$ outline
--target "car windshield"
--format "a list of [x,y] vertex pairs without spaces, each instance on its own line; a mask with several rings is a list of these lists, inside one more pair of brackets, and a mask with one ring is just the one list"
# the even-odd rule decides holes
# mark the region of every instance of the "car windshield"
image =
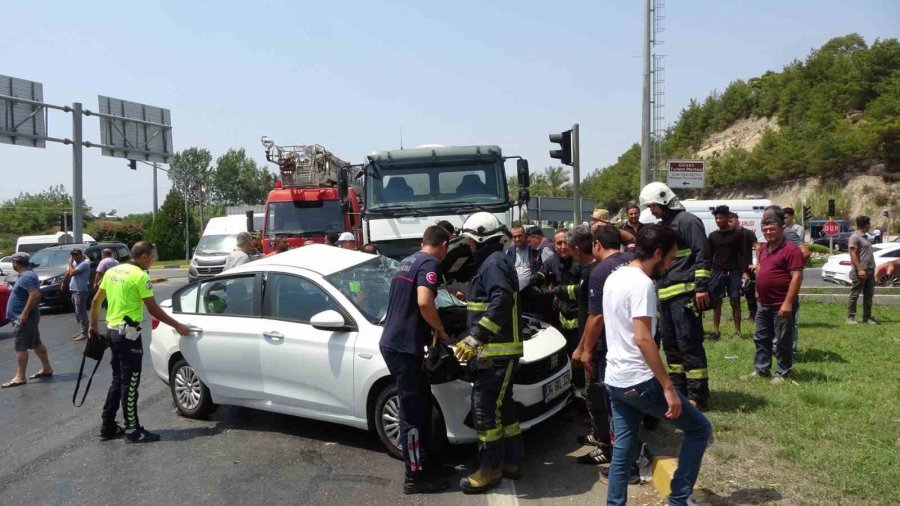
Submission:
[[205,235],[201,237],[196,247],[196,251],[203,254],[228,253],[232,252],[235,248],[237,244],[237,234],[232,234],[230,235]]
[[271,238],[280,235],[322,235],[328,232],[344,230],[344,218],[340,208],[340,202],[335,200],[317,201],[297,201],[268,203],[268,211],[266,235]]
[[392,212],[425,208],[445,207],[456,208],[474,208],[507,203],[508,199],[505,177],[502,162],[478,163],[434,166],[407,166],[399,167],[370,165],[366,171],[367,210],[375,211],[381,208]]
[[68,266],[68,262],[71,257],[70,250],[41,250],[33,255],[31,258],[31,263],[37,267],[66,269]]
[[[399,265],[397,261],[384,256],[377,256],[369,260],[325,277],[325,279],[343,293],[372,324],[381,324],[386,316],[391,281]],[[436,299],[437,308],[463,304],[444,289],[439,289]]]

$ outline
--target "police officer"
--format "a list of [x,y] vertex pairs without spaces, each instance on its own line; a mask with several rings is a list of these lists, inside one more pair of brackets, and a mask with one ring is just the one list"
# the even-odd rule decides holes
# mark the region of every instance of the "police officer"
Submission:
[[707,358],[703,345],[703,332],[699,312],[706,310],[710,305],[708,289],[710,274],[710,265],[707,253],[707,238],[701,218],[687,212],[673,191],[664,183],[654,182],[645,186],[640,192],[640,205],[645,208],[649,207],[655,217],[662,220],[662,224],[672,228],[678,233],[678,247],[676,259],[668,271],[657,283],[660,308],[659,331],[666,356],[670,376],[677,389],[689,399],[692,404],[701,409],[707,409],[709,401]]
[[432,343],[430,337],[433,330],[435,341],[447,342],[448,338],[435,306],[435,298],[440,276],[438,266],[447,253],[449,235],[444,228],[434,225],[427,228],[423,236],[421,250],[404,259],[400,264],[390,286],[387,314],[380,343],[381,353],[395,382],[400,406],[399,436],[405,464],[404,494],[437,493],[447,488],[448,484],[434,475],[434,469],[428,459],[427,444],[429,439],[430,415],[432,410],[430,385],[423,371],[424,349]]
[[[137,404],[143,355],[142,332],[143,311],[145,306],[153,317],[172,327],[182,336],[189,335],[189,327],[175,320],[161,309],[156,302],[147,270],[155,260],[156,248],[150,242],[140,241],[131,248],[131,261],[109,269],[103,277],[91,308],[90,332],[93,337],[97,335],[100,310],[104,300],[108,301],[106,316],[108,342],[111,353],[112,380],[102,412],[101,439],[106,440],[125,435],[127,442],[140,443],[159,441],[159,435],[147,431],[140,425],[137,413]],[[116,423],[116,415],[121,404],[125,425],[124,429]]]
[[478,440],[479,470],[461,480],[460,487],[467,493],[480,493],[498,484],[502,478],[519,479],[522,474],[521,463],[524,457],[524,446],[515,405],[512,398],[513,380],[519,357],[523,355],[523,346],[520,338],[521,314],[518,302],[518,278],[513,263],[502,250],[501,238],[508,233],[495,216],[486,212],[478,212],[469,217],[462,226],[461,235],[467,237],[477,271],[471,282],[467,299],[469,335],[456,346],[456,357],[466,363],[474,378],[472,397],[472,413]]

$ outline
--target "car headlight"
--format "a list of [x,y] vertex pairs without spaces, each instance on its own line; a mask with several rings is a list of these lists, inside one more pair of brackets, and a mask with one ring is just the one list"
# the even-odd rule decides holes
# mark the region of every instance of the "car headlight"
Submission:
[[64,278],[64,275],[60,275],[50,278],[48,278],[41,282],[41,286],[51,286],[57,284],[61,284]]

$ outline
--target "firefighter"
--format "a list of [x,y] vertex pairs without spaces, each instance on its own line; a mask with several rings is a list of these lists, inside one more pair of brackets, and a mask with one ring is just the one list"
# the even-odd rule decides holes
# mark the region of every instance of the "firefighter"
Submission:
[[518,299],[518,278],[513,263],[503,251],[501,241],[508,232],[491,213],[479,212],[469,217],[462,226],[461,234],[467,238],[477,271],[470,284],[467,300],[469,335],[456,346],[456,357],[468,367],[474,378],[471,400],[474,425],[477,433],[479,467],[477,471],[461,480],[460,487],[467,493],[481,493],[498,484],[502,478],[519,479],[522,475],[521,463],[524,457],[524,446],[515,405],[512,398],[515,370],[524,349],[519,334],[522,323]]
[[552,304],[554,309],[558,308],[558,325],[555,325],[565,337],[567,342],[567,351],[570,357],[578,344],[580,336],[578,332],[578,304],[577,291],[581,280],[582,268],[578,263],[574,262],[568,246],[566,230],[559,230],[554,234],[555,255],[544,262],[540,271],[532,277],[532,285],[540,287],[548,287],[548,292],[554,296]]
[[707,359],[703,344],[703,330],[699,313],[710,307],[708,288],[710,273],[710,265],[707,253],[707,239],[703,223],[698,217],[687,212],[673,191],[664,183],[654,182],[645,186],[640,192],[640,204],[642,208],[649,208],[655,217],[662,220],[663,225],[672,227],[678,234],[678,249],[676,259],[666,274],[657,283],[660,308],[659,331],[666,356],[670,376],[677,389],[689,399],[692,404],[701,409],[708,409],[709,399]]

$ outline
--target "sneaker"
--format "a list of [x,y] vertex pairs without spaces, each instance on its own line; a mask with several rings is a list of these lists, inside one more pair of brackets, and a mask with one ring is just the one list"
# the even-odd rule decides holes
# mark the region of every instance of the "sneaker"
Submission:
[[430,478],[419,477],[417,478],[407,477],[404,482],[403,489],[405,495],[420,494],[429,494],[441,492],[449,488],[449,483],[445,480]]
[[[636,464],[632,464],[629,470],[628,485],[638,485],[640,482],[639,470]],[[609,479],[610,466],[606,467],[601,467],[600,472],[601,476],[608,481]]]
[[[694,501],[690,498],[688,498],[686,502],[687,506],[699,506],[699,504]],[[664,502],[665,506],[669,506],[670,504],[668,500],[665,503]]]
[[846,323],[849,325],[856,325],[859,323],[854,319],[856,318],[849,317]]
[[869,320],[865,320],[865,323],[869,325],[878,325],[878,323],[873,319],[867,319]]
[[78,334],[80,335],[73,336],[73,340],[76,341],[82,341],[87,339],[87,336],[82,335]]
[[599,446],[602,444],[597,437],[593,433],[589,433],[586,435],[581,435],[577,436],[577,440],[578,444],[590,446]]
[[142,427],[138,427],[130,432],[126,431],[125,436],[127,442],[132,443],[149,443],[159,441],[160,437],[158,434],[152,433],[146,430]]
[[775,374],[772,378],[770,382],[771,382],[771,384],[777,385],[785,383],[787,379],[786,375]]
[[607,446],[601,446],[603,447],[598,447],[592,450],[587,454],[578,457],[576,460],[579,464],[592,465],[596,465],[607,464],[611,462],[611,449]]
[[113,425],[102,425],[99,432],[99,436],[102,441],[106,441],[120,437],[125,434],[124,430],[121,426],[116,423],[111,424]]

